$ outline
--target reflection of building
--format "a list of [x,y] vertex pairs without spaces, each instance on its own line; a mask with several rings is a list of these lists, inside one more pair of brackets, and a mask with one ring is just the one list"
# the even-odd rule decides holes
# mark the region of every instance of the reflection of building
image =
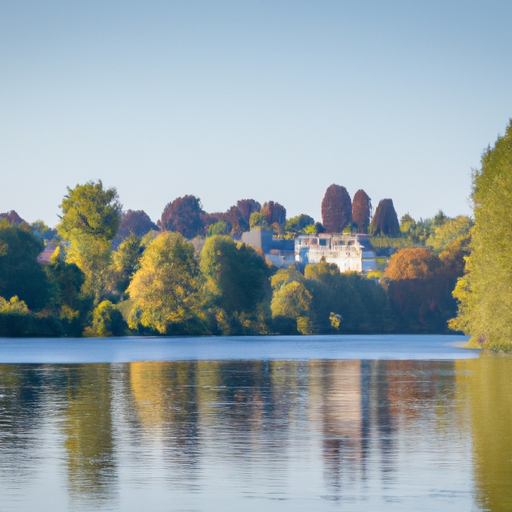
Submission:
[[353,271],[358,272],[365,272],[377,269],[376,256],[370,245],[370,239],[369,235],[359,234],[320,234],[318,235],[300,235],[295,241],[295,248],[296,260],[304,264],[318,263],[324,258],[326,262],[336,264],[339,268],[341,272]]
[[242,233],[242,242],[262,251],[267,259],[275,266],[279,268],[286,267],[295,264],[294,240],[289,240],[281,239],[274,237],[272,231],[260,228],[254,228],[249,232]]

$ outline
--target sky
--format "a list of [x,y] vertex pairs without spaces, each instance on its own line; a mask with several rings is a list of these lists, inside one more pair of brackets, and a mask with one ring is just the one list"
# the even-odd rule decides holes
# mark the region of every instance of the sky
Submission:
[[143,210],[156,222],[168,202],[187,193],[198,196],[206,212],[224,211],[240,199],[273,200],[286,206],[288,218],[305,212],[320,221],[321,200],[329,184],[344,185],[352,197],[362,187],[371,198],[375,208],[382,198],[392,198],[399,217],[406,213],[416,218],[433,217],[441,208],[447,215],[470,214],[471,172],[480,165],[481,153],[503,133],[512,115],[512,1],[428,1],[336,0],[137,1],[127,0],[51,1],[0,0],[0,213],[14,209],[29,223],[40,218],[52,227],[58,222],[59,206],[68,188],[93,180],[117,189],[124,209]]

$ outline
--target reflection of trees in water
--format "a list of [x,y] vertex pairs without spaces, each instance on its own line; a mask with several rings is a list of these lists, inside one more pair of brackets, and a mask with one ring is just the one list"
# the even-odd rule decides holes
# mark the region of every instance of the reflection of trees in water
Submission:
[[[200,464],[200,435],[198,431],[198,391],[196,383],[197,377],[197,362],[176,362],[172,363],[150,362],[129,363],[129,378],[133,404],[137,414],[137,421],[132,424],[131,433],[138,437],[140,445],[147,446],[150,452],[152,444],[157,452],[152,457],[162,456],[160,461],[172,476],[173,480],[192,485],[197,478]],[[149,457],[149,453],[142,453],[145,459]]]
[[44,396],[46,392],[44,384],[45,376],[40,365],[25,366],[17,365],[0,365],[0,470],[3,478],[19,481],[29,477],[35,470],[35,464],[37,460],[37,445],[36,434],[44,420]]
[[64,421],[62,429],[65,436],[66,464],[69,493],[73,501],[108,502],[116,497],[117,468],[113,427],[112,408],[112,365],[76,365],[62,370],[67,380],[64,390],[67,406],[63,414]]
[[473,468],[475,487],[476,501],[481,510],[496,512],[512,510],[512,357],[486,356],[482,355],[477,359],[456,361],[457,379],[457,400],[462,403],[468,403],[469,428],[472,438]]

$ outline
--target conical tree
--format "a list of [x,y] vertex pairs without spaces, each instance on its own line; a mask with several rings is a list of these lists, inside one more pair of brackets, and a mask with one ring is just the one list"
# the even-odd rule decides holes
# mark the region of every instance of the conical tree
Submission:
[[367,233],[370,221],[371,215],[371,200],[364,190],[359,189],[354,196],[352,204],[352,219],[357,225],[357,233]]
[[322,223],[327,233],[341,233],[346,226],[352,222],[352,205],[350,196],[345,187],[333,184],[327,189],[322,202],[321,208],[322,216]]
[[398,219],[393,203],[392,199],[382,199],[377,207],[372,221],[373,229],[373,234],[382,234],[391,237],[395,237],[399,236],[400,231]]

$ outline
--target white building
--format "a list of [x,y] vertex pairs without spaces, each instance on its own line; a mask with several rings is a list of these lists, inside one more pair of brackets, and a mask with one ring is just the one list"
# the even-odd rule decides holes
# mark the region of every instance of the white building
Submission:
[[295,254],[296,260],[304,264],[319,263],[323,257],[326,262],[336,264],[341,272],[355,271],[356,272],[365,272],[376,270],[377,264],[375,252],[372,249],[369,240],[369,235],[357,234],[320,234],[318,235],[301,235],[295,239]]

